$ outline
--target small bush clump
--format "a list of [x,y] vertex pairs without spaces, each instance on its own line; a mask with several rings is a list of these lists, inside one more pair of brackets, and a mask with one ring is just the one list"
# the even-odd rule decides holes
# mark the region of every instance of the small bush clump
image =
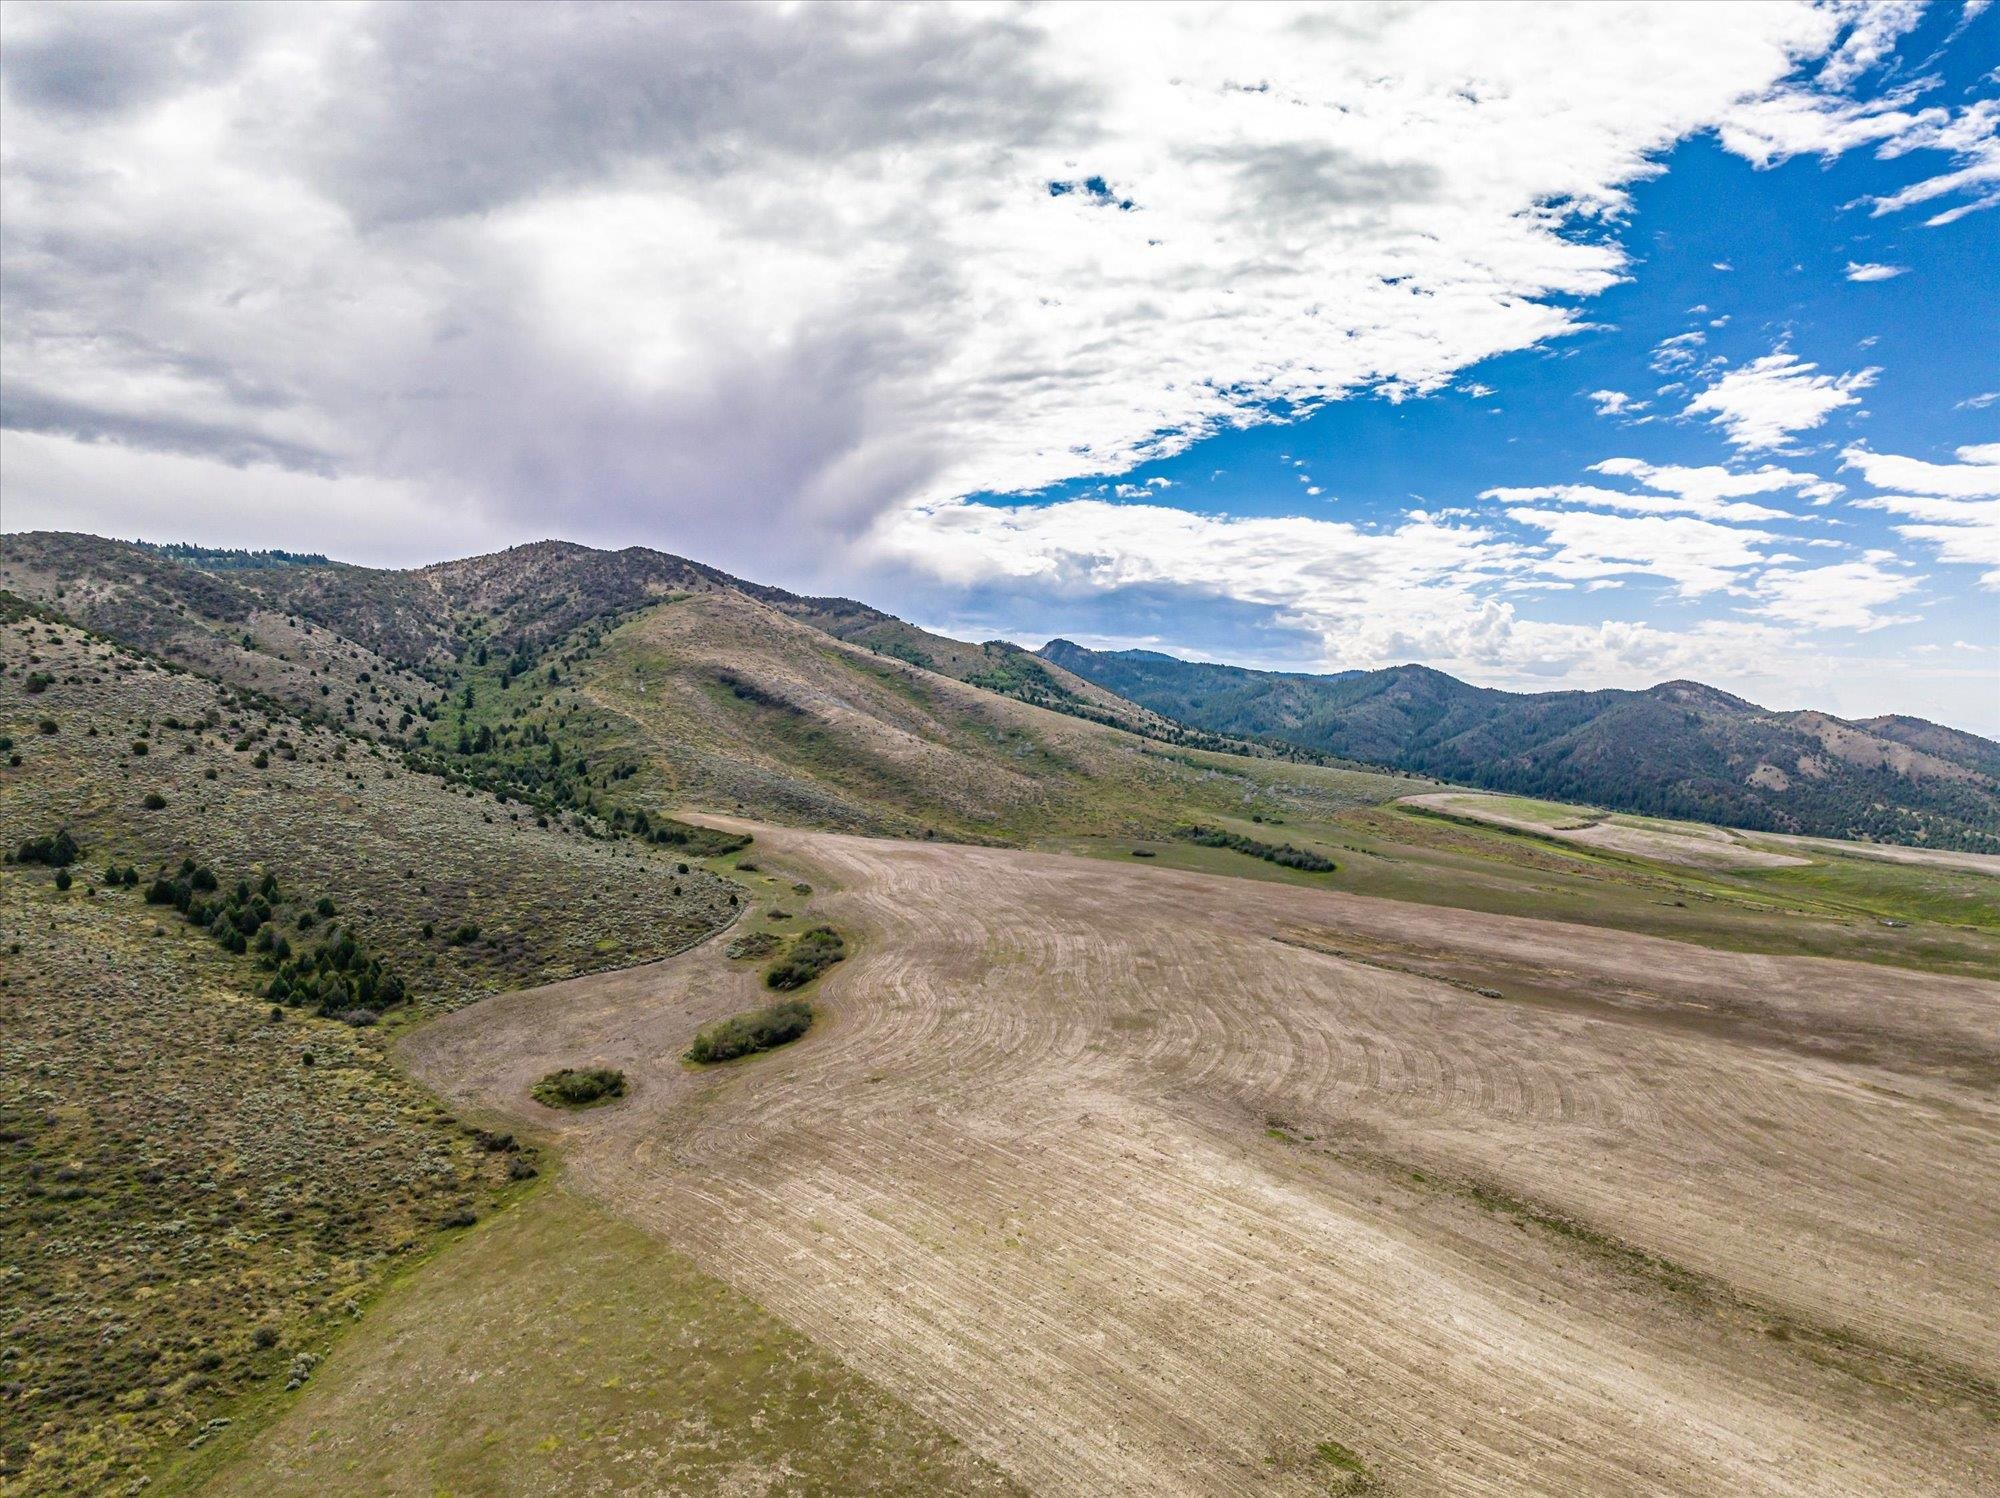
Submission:
[[566,1067],[546,1075],[532,1088],[532,1096],[547,1107],[584,1108],[598,1105],[626,1095],[626,1078],[622,1071],[606,1068],[571,1069]]
[[846,952],[843,938],[829,926],[819,926],[801,933],[792,943],[785,956],[773,965],[766,975],[767,986],[782,991],[795,990],[814,980],[834,964],[844,959]]
[[796,1039],[809,1029],[813,1016],[811,1005],[801,1000],[786,1000],[759,1010],[713,1022],[699,1030],[685,1055],[688,1060],[703,1064],[713,1064],[772,1049]]

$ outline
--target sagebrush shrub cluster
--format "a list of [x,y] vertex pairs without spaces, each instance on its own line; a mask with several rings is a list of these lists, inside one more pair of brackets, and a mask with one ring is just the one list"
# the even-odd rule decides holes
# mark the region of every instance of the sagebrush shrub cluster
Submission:
[[626,1091],[626,1079],[623,1071],[607,1068],[564,1069],[545,1075],[532,1090],[532,1097],[548,1106],[573,1108],[588,1107],[622,1097]]
[[1289,844],[1271,844],[1218,828],[1198,824],[1178,829],[1175,835],[1181,839],[1204,846],[1228,848],[1282,866],[1310,872],[1333,872],[1337,866],[1334,861],[1316,852]]
[[[337,924],[325,927],[314,945],[297,950],[283,928],[281,913],[286,904],[275,875],[267,873],[255,887],[242,879],[224,893],[213,870],[188,858],[172,876],[160,875],[144,892],[148,904],[173,906],[193,925],[207,930],[220,946],[235,954],[253,953],[273,975],[262,993],[276,1004],[314,1008],[320,1013],[364,1024],[409,998],[404,983],[364,947],[353,932]],[[322,896],[311,908],[301,909],[293,924],[301,936],[337,913],[333,901]]]
[[765,976],[768,987],[783,991],[795,990],[810,982],[846,955],[844,939],[832,927],[818,926],[801,933],[792,943],[785,956],[773,965]]
[[713,1022],[698,1031],[686,1054],[687,1059],[704,1064],[716,1063],[775,1048],[796,1039],[809,1029],[813,1018],[811,1006],[803,1000],[786,1000],[759,1010]]

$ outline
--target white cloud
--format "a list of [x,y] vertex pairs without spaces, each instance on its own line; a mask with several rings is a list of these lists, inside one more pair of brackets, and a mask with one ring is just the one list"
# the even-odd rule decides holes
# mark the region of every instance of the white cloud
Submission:
[[1910,267],[1878,263],[1860,263],[1848,261],[1845,271],[1845,277],[1848,281],[1866,283],[1889,280],[1907,273]]
[[1857,8],[1850,33],[1821,68],[1818,81],[1823,88],[1842,89],[1849,87],[1864,73],[1880,64],[1893,50],[1897,41],[1921,20],[1924,10],[1923,0],[1874,0],[1871,4]]
[[1870,388],[1881,370],[1873,367],[1839,375],[1816,374],[1817,365],[1802,361],[1790,352],[1778,351],[1755,360],[1747,366],[1726,372],[1686,406],[1686,415],[1708,414],[1733,445],[1750,450],[1786,450],[1794,433],[1819,427],[1831,413],[1860,403],[1856,392]]
[[1921,80],[1903,85],[1879,100],[1850,100],[1831,93],[1790,86],[1776,88],[1736,109],[1719,130],[1724,147],[1764,168],[1799,155],[1836,156],[1849,150],[1872,146],[1879,158],[1892,159],[1920,151],[1944,153],[1956,163],[1949,169],[1924,178],[1896,192],[1864,199],[1875,218],[1956,194],[1967,194],[1965,200],[1926,219],[1926,227],[1939,227],[2000,202],[2000,101],[1982,99],[1955,110],[1944,106],[1909,108],[1927,85]]
[[1857,443],[1842,450],[1842,467],[1859,469],[1867,484],[1878,489],[1894,489],[1961,498],[2000,497],[2000,442],[1959,447],[1956,451],[1957,464],[1939,464],[1891,454],[1877,453]]
[[1697,360],[1697,351],[1706,341],[1706,333],[1695,330],[1665,338],[1657,344],[1649,361],[1649,366],[1655,373],[1668,374],[1691,367]]
[[1582,624],[1530,620],[1485,591],[1510,584],[1610,586],[1627,575],[1672,573],[1705,585],[1709,571],[1725,582],[1759,559],[1753,534],[1679,520],[1622,522],[1664,531],[1568,531],[1570,521],[1611,519],[1549,512],[1530,522],[1562,534],[1554,556],[1500,537],[1486,527],[1446,525],[1424,514],[1381,532],[1327,520],[1242,518],[1082,500],[1043,505],[948,503],[918,507],[882,523],[882,552],[959,590],[997,585],[1016,611],[1047,599],[1056,618],[1073,621],[1079,600],[1125,589],[1246,603],[1271,610],[1279,624],[1317,638],[1322,668],[1368,667],[1419,661],[1478,679],[1527,689],[1551,685],[1642,686],[1680,675],[1733,681],[1749,689],[1823,680],[1824,664],[1784,627],[1749,620],[1706,620],[1678,630],[1618,619]]
[[1580,483],[1542,486],[1498,487],[1483,491],[1480,497],[1504,504],[1556,503],[1642,514],[1694,514],[1707,519],[1736,522],[1794,518],[1786,511],[1762,505],[1696,500],[1675,495],[1639,494]]
[[2000,401],[2000,391],[1990,391],[1976,394],[1956,403],[1955,409],[1985,409]]
[[[843,543],[900,505],[1123,471],[1214,431],[1372,388],[1398,395],[1439,389],[1480,359],[1561,336],[1628,265],[1602,226],[1667,145],[1727,117],[1839,39],[1841,18],[1808,6],[1464,9],[1446,26],[1425,10],[1119,9],[639,7],[600,27],[555,7],[290,7],[145,11],[17,4],[6,7],[6,421],[15,428],[229,464],[260,461],[346,483],[416,485],[508,532],[525,524],[590,540],[646,539],[799,580],[852,567]],[[399,544],[418,556],[459,545],[411,520]]]
[[1766,561],[1758,545],[1779,539],[1771,532],[1736,528],[1696,518],[1637,518],[1580,511],[1556,511],[1519,507],[1506,512],[1516,523],[1545,532],[1554,548],[1554,556],[1538,566],[1541,573],[1571,580],[1625,574],[1653,575],[1673,581],[1682,597],[1695,597],[1735,583],[1740,570]]
[[1912,591],[1922,580],[1905,573],[1888,571],[1877,558],[1813,568],[1773,568],[1759,575],[1754,590],[1762,602],[1757,611],[1775,619],[1816,629],[1844,629],[1864,632],[1916,621],[1919,616],[1884,614],[1881,608]]
[[1636,401],[1628,394],[1622,391],[1610,389],[1601,389],[1587,393],[1587,397],[1595,404],[1596,414],[1600,416],[1613,417],[1646,409],[1650,402]]
[[1823,504],[1842,492],[1842,487],[1807,472],[1767,465],[1743,472],[1716,466],[1655,465],[1633,458],[1611,458],[1590,466],[1592,471],[1630,478],[1652,489],[1677,495],[1699,504],[1728,498],[1793,490],[1816,504]]
[[1853,501],[1857,506],[1902,516],[1913,522],[1894,527],[1902,538],[1931,546],[1940,562],[1983,568],[1979,583],[1985,588],[2000,591],[2000,443],[1957,448],[1958,464],[1939,464],[1852,447],[1843,452],[1844,465],[1860,469],[1871,487],[1915,491],[1873,495]]

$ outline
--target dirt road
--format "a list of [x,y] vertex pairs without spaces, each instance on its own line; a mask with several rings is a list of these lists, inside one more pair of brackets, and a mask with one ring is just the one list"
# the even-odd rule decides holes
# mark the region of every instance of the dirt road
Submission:
[[[576,1184],[674,1245],[944,1424],[1028,1485],[1047,1492],[1339,1492],[1361,1464],[1381,1490],[1432,1493],[1968,1493],[2000,1487],[2000,986],[1853,964],[1732,954],[1606,931],[1046,855],[758,829],[759,859],[818,884],[813,910],[855,936],[857,953],[822,983],[821,1021],[799,1045],[752,1063],[694,1075],[676,1057],[702,1020],[761,1002],[754,977],[711,944],[674,961],[491,1000],[416,1033],[406,1049],[418,1073],[451,1097],[554,1129]],[[553,1066],[602,1062],[628,1071],[634,1094],[618,1106],[558,1119],[527,1100],[529,1085]]]

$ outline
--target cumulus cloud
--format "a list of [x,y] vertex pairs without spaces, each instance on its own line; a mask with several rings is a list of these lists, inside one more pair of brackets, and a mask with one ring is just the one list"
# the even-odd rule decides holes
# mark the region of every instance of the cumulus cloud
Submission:
[[1794,433],[1817,428],[1835,411],[1860,404],[1857,392],[1870,388],[1881,371],[1877,366],[1837,375],[1817,373],[1818,365],[1800,360],[1795,354],[1781,350],[1724,373],[1686,405],[1686,415],[1708,415],[1734,446],[1754,451],[1789,450]]
[[[1714,527],[1725,539],[1677,531],[1672,520],[1663,534],[1564,532],[1554,549],[1509,539],[1487,525],[1455,525],[1420,511],[1383,530],[1318,519],[1205,516],[1176,509],[1073,500],[1037,506],[947,502],[919,507],[883,527],[883,549],[921,576],[943,578],[957,602],[996,586],[1007,601],[1003,617],[981,616],[980,627],[1035,643],[1034,622],[1046,618],[1071,631],[1082,607],[1108,595],[1138,595],[1170,627],[1210,599],[1256,610],[1291,640],[1284,663],[1295,667],[1306,650],[1327,670],[1418,661],[1505,685],[1638,686],[1685,674],[1751,683],[1818,680],[1821,665],[1784,626],[1759,621],[1711,619],[1674,630],[1632,621],[1552,622],[1527,618],[1495,593],[1554,583],[1615,584],[1621,576],[1667,571],[1704,586],[1709,570],[1725,581],[1759,559],[1756,534]],[[1094,636],[1106,645],[1163,643],[1122,633]],[[1575,517],[1549,511],[1547,530],[1558,531]]]
[[[1281,623],[1338,665],[1423,659],[1495,680],[1637,685],[1670,674],[1809,680],[1814,662],[1778,614],[1678,626],[1531,621],[1510,599],[1655,577],[1683,594],[1757,598],[1790,503],[1826,498],[1811,474],[1599,465],[1607,483],[1496,493],[1478,517],[1412,513],[1380,527],[1190,515],[1119,479],[1206,436],[1369,393],[1399,399],[1450,388],[1482,359],[1559,340],[1632,268],[1615,235],[1631,189],[1675,142],[1708,128],[1758,163],[1862,147],[1951,158],[1904,197],[1951,213],[1977,202],[1991,119],[1978,111],[1858,96],[1890,23],[1854,6],[1159,9],[1137,24],[1122,7],[96,6],[13,4],[0,11],[0,358],[7,525],[66,524],[414,561],[554,532],[597,543],[651,542],[794,585],[1012,587],[1018,599],[1197,598]],[[1794,361],[1733,371],[1695,400],[1745,450],[1773,449],[1854,399],[1874,372],[1827,376]],[[1100,477],[1120,502],[972,503]],[[1664,355],[1695,383],[1705,334],[1690,332]],[[1627,418],[1648,402],[1600,390],[1597,409]]]
[[1849,261],[1844,272],[1846,279],[1851,282],[1868,283],[1889,280],[1907,273],[1909,267],[1878,263],[1860,263]]
[[1587,393],[1587,398],[1593,402],[1598,416],[1614,417],[1644,410],[1650,402],[1636,400],[1625,392],[1613,389],[1601,389]]
[[[900,506],[1120,472],[1213,432],[1370,390],[1401,396],[1440,389],[1478,360],[1561,336],[1627,265],[1602,226],[1663,148],[1758,99],[1841,38],[1845,17],[1812,7],[1154,11],[1140,48],[1120,7],[96,7],[14,4],[4,11],[4,425],[76,444],[75,482],[120,480],[102,444],[369,485],[409,484],[505,533],[655,541],[801,582],[854,565],[847,543]],[[400,543],[417,556],[459,546],[413,519]],[[1587,75],[1549,62],[1587,55]]]
[[1886,567],[1876,558],[1812,568],[1773,568],[1759,575],[1754,590],[1762,601],[1758,612],[1780,620],[1817,629],[1843,629],[1868,632],[1893,625],[1915,622],[1919,616],[1885,614],[1880,609],[1916,589],[1921,579]]
[[1933,547],[1938,561],[1982,568],[1981,586],[2000,591],[2000,444],[1980,444],[1957,448],[1955,464],[1941,464],[1853,447],[1843,451],[1843,465],[1859,469],[1871,487],[1901,491],[1856,499],[1856,505],[1905,517],[1911,522],[1894,527],[1901,537]]
[[1540,572],[1570,580],[1626,575],[1652,575],[1672,581],[1682,597],[1696,597],[1731,585],[1741,570],[1766,560],[1760,545],[1779,539],[1772,531],[1748,530],[1692,517],[1637,517],[1580,511],[1554,511],[1524,507],[1509,508],[1508,518],[1546,534],[1555,553],[1540,565]]

